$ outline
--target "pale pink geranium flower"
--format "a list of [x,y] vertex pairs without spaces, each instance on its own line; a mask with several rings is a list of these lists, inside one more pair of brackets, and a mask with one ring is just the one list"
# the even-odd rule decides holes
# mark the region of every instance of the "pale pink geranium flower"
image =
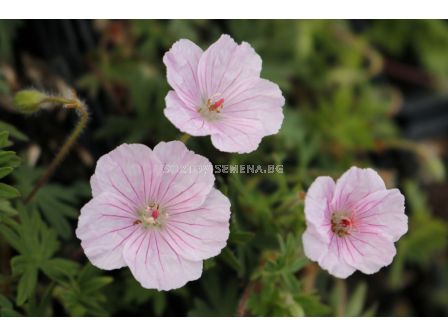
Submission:
[[387,189],[381,177],[372,169],[362,169],[353,166],[336,181],[329,177],[320,177],[315,180],[308,190],[305,202],[305,211],[307,228],[303,236],[303,241],[305,253],[311,260],[318,262],[320,266],[331,274],[339,278],[346,278],[356,270],[369,274],[375,273],[381,268],[390,264],[396,253],[394,243],[408,230],[407,217],[404,212],[404,197],[398,189]]
[[91,181],[93,198],[82,208],[76,232],[86,255],[92,264],[102,269],[110,270],[128,266],[133,275],[143,287],[164,290],[179,288],[189,281],[197,279],[201,276],[203,260],[217,255],[226,244],[229,233],[230,203],[227,197],[214,188],[214,178],[211,164],[206,158],[188,150],[181,141],[161,142],[153,150],[141,144],[122,145],[100,158]]
[[284,99],[278,86],[270,81],[260,78],[262,63],[261,58],[248,43],[244,42],[239,45],[228,35],[223,35],[205,51],[189,40],[182,39],[175,43],[165,55],[163,60],[167,68],[167,76],[169,84],[175,90],[169,92],[166,98],[166,108],[164,112],[167,118],[180,130],[194,136],[201,136],[210,135],[213,145],[218,149],[225,152],[247,153],[255,150],[264,136],[275,134],[279,131],[283,120],[282,108],[284,104]]

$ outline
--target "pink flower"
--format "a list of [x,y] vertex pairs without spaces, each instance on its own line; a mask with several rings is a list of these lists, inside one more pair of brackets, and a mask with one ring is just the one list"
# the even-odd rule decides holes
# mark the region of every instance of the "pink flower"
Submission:
[[161,142],[152,150],[141,144],[122,145],[100,158],[91,181],[93,198],[82,208],[76,233],[90,262],[101,269],[110,270],[128,266],[134,276],[143,287],[164,290],[179,288],[189,281],[198,279],[201,275],[203,260],[217,255],[225,247],[229,232],[230,204],[229,199],[214,187],[214,178],[211,165],[207,159],[188,150],[181,141]]
[[320,266],[331,274],[339,278],[346,278],[356,270],[369,274],[375,273],[381,268],[390,264],[396,253],[394,243],[408,230],[407,217],[404,212],[404,197],[398,189],[387,190],[381,177],[372,169],[362,169],[353,166],[336,181],[329,177],[318,177],[309,188],[305,201],[305,211],[307,228],[303,236],[303,241],[305,253],[311,260],[318,262]]
[[201,136],[210,135],[213,145],[218,149],[225,152],[247,153],[255,150],[264,136],[275,134],[279,131],[283,120],[282,106],[284,105],[284,99],[278,86],[270,81],[260,78],[262,60],[249,44],[244,42],[239,45],[228,35],[223,35],[204,52],[194,43],[186,39],[182,39],[175,43],[165,55],[163,60],[167,68],[167,76],[169,84],[175,90],[169,92],[166,98],[166,108],[164,112],[167,118],[180,130],[194,136]]

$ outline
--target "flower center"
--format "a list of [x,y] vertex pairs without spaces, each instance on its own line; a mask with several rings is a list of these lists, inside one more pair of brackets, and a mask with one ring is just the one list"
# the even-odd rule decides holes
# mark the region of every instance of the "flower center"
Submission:
[[200,107],[197,110],[206,120],[211,121],[215,120],[219,118],[219,115],[224,106],[224,100],[223,98],[215,99],[214,98],[220,95],[218,94],[214,94]]
[[352,230],[353,225],[352,221],[346,212],[342,211],[343,212],[335,212],[332,214],[331,223],[331,230],[339,237],[343,237],[350,234],[351,228]]
[[135,225],[140,224],[145,228],[149,229],[150,228],[162,228],[165,224],[168,214],[165,210],[160,207],[160,205],[154,202],[151,202],[139,212],[139,216],[137,220],[133,221]]

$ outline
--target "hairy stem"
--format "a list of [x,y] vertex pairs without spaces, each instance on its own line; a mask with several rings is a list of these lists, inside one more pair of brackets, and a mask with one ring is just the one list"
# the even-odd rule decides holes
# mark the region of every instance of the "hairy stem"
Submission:
[[78,98],[68,99],[61,97],[47,97],[44,103],[57,104],[61,104],[63,108],[70,109],[77,111],[79,118],[77,123],[71,134],[68,137],[45,172],[45,173],[36,184],[34,188],[26,198],[24,203],[27,203],[34,197],[37,192],[51,177],[56,169],[66,156],[87,124],[89,117],[88,111],[86,107]]
[[183,133],[181,137],[180,136],[179,141],[183,142],[185,144],[187,143],[191,136],[189,134],[185,133]]

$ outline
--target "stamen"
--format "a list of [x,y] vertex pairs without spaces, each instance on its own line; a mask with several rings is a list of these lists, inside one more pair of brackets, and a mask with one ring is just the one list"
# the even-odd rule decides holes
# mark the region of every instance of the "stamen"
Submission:
[[165,224],[166,219],[168,215],[164,209],[159,207],[159,204],[152,202],[143,208],[139,215],[139,219],[135,220],[133,224],[142,224],[144,228],[148,229],[149,228],[162,228]]
[[351,218],[349,217],[347,213],[343,212],[336,212],[332,214],[331,223],[331,230],[339,237],[343,237],[347,235],[349,235],[353,225]]
[[212,111],[221,112],[217,109],[223,105],[224,101],[224,100],[225,99],[221,98],[209,107],[209,110]]
[[218,93],[213,95],[204,102],[197,110],[205,119],[209,121],[213,121],[219,119],[220,117],[220,113],[224,107],[224,98],[219,98],[220,94],[219,95]]
[[347,227],[351,226],[351,224],[352,224],[350,219],[346,217],[342,217],[344,218],[341,218],[340,223],[342,226]]

